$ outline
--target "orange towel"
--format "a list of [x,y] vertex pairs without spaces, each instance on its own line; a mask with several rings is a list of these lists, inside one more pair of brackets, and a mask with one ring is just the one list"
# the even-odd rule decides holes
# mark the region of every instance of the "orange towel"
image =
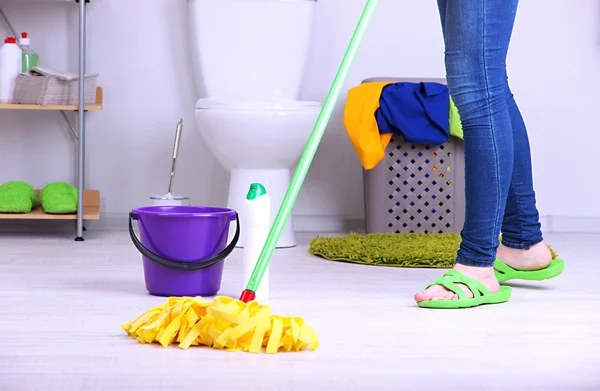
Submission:
[[376,110],[379,108],[379,102],[382,90],[385,86],[394,82],[369,82],[360,85],[349,90],[344,113],[344,124],[351,142],[364,169],[368,170],[374,168],[384,157],[385,150],[390,141],[392,133],[380,134],[375,115]]

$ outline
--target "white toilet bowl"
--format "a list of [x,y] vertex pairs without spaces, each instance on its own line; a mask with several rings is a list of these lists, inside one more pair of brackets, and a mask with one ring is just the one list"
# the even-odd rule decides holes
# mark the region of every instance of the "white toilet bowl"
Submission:
[[[192,62],[199,97],[206,98],[198,100],[196,111],[197,126],[209,148],[220,163],[231,173],[228,206],[240,214],[241,234],[238,246],[243,247],[245,238],[243,220],[244,201],[251,182],[261,182],[272,198],[271,223],[275,218],[289,185],[291,172],[301,155],[321,109],[320,103],[300,101],[300,92],[309,53],[316,0],[188,0],[189,8]],[[293,247],[296,243],[293,231],[293,222],[290,216],[276,247]]]
[[[207,99],[202,99],[197,102],[196,117],[200,133],[217,159],[225,169],[231,173],[228,201],[228,207],[238,211],[242,227],[238,248],[244,246],[244,201],[251,183],[260,182],[266,187],[271,199],[271,225],[274,220],[290,183],[291,174],[308,140],[321,109],[320,102],[297,101],[279,102],[238,101],[222,101]],[[293,220],[290,215],[276,247],[280,248],[296,246],[296,241],[293,229]]]

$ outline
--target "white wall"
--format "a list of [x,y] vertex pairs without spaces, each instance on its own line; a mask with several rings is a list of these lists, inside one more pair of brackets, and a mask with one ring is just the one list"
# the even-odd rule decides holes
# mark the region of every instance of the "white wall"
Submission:
[[[185,0],[102,0],[89,6],[89,51],[88,72],[98,73],[105,92],[104,111],[88,114],[87,151],[87,187],[101,190],[103,212],[108,216],[122,215],[132,208],[146,202],[149,195],[165,193],[176,119],[183,116],[185,125],[176,182],[177,192],[191,196],[197,204],[225,205],[228,177],[206,147],[195,128],[193,112],[196,95],[188,58]],[[542,215],[556,217],[600,216],[600,203],[595,202],[597,189],[595,144],[600,142],[600,133],[594,116],[600,102],[597,92],[600,86],[600,3],[594,0],[529,0],[521,2],[509,60],[512,87],[528,124],[532,142],[538,203]],[[444,77],[442,40],[436,1],[395,0],[381,2],[346,85],[346,90],[369,76]],[[74,140],[57,112],[2,112],[0,116],[0,181],[23,178],[38,187],[55,180],[74,180]],[[363,218],[361,168],[342,126],[343,98],[338,106],[294,210],[297,216],[318,216],[332,219]],[[0,0],[18,30],[28,30],[45,66],[77,71],[77,5],[62,3],[30,3]],[[364,4],[364,0],[319,0],[317,8],[314,41],[303,91],[303,98],[324,100]]]

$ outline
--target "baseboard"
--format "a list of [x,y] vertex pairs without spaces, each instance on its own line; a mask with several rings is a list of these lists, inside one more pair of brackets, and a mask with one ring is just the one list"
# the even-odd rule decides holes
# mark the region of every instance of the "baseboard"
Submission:
[[[295,232],[315,232],[332,233],[347,232],[351,231],[356,232],[364,232],[364,218],[355,218],[343,216],[293,215],[293,224]],[[88,223],[91,228],[102,230],[128,230],[128,215],[116,214],[104,214],[101,220]]]
[[[325,233],[354,232],[364,232],[365,228],[365,222],[364,218],[360,218],[343,216],[311,216],[302,215],[298,216],[294,216],[294,227],[297,232],[321,232]],[[600,233],[600,216],[589,217],[575,216],[543,216],[540,218],[543,232],[548,233],[574,233],[593,234]]]
[[[364,218],[340,216],[318,216],[296,215],[292,217],[295,232],[305,232],[312,233],[316,232],[325,233],[364,232]],[[59,231],[70,232],[74,230],[75,225],[75,221],[41,220],[37,221],[33,220],[7,220],[0,224],[0,232],[46,232]],[[92,220],[84,222],[86,229],[96,231],[128,231],[128,215],[121,213],[103,213],[100,220]]]
[[600,233],[600,216],[593,216],[589,217],[579,216],[543,216],[541,219],[543,232],[552,233],[570,233],[593,234]]
[[338,216],[308,215],[294,215],[293,220],[294,230],[297,232],[320,233],[336,233],[355,232],[364,233],[365,229],[365,220],[361,217]]
[[[43,233],[60,233],[76,235],[76,220],[39,220],[19,219],[9,220],[0,220],[0,233],[30,233],[34,234]],[[88,220],[84,221],[84,227],[89,231],[128,231],[128,214],[113,213],[115,214],[102,214],[100,220]]]
[[[339,216],[330,215],[326,216],[320,215],[293,215],[293,222],[295,231],[301,233],[339,233],[354,232],[365,233],[365,220],[361,217]],[[541,216],[542,228],[544,233],[572,233],[593,234],[600,233],[600,216],[591,217],[575,216]],[[32,232],[75,232],[75,221],[71,220],[3,220],[0,224],[0,232]],[[128,215],[121,213],[103,213],[100,220],[94,221],[85,221],[85,225],[88,230],[103,231],[128,231]]]
[[[101,220],[86,222],[90,229],[106,231],[128,231],[129,227],[129,214],[113,213],[106,213],[102,215]],[[136,226],[135,222],[133,226]]]
[[[355,232],[364,232],[365,228],[365,222],[364,218],[343,216],[313,216],[301,215],[299,216],[294,216],[294,227],[296,232],[320,232],[324,233]],[[542,216],[540,219],[544,233],[571,233],[594,234],[600,233],[600,216],[589,217],[577,216]]]

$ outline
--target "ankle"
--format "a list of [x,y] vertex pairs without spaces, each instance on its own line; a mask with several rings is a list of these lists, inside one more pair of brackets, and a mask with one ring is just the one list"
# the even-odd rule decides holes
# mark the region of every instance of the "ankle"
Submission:
[[482,267],[466,265],[461,264],[457,263],[454,268],[467,275],[472,278],[481,279],[491,277],[495,278],[494,271],[492,266],[488,267]]
[[551,253],[547,245],[543,241],[535,244],[526,249],[517,248],[501,243],[497,250],[512,254],[519,256],[519,255],[523,256],[528,254],[551,255]]
[[541,249],[547,249],[547,246],[543,240],[539,241],[534,243],[536,244],[531,244],[517,240],[506,239],[502,238],[498,248],[502,248],[516,252],[522,252],[533,251]]

